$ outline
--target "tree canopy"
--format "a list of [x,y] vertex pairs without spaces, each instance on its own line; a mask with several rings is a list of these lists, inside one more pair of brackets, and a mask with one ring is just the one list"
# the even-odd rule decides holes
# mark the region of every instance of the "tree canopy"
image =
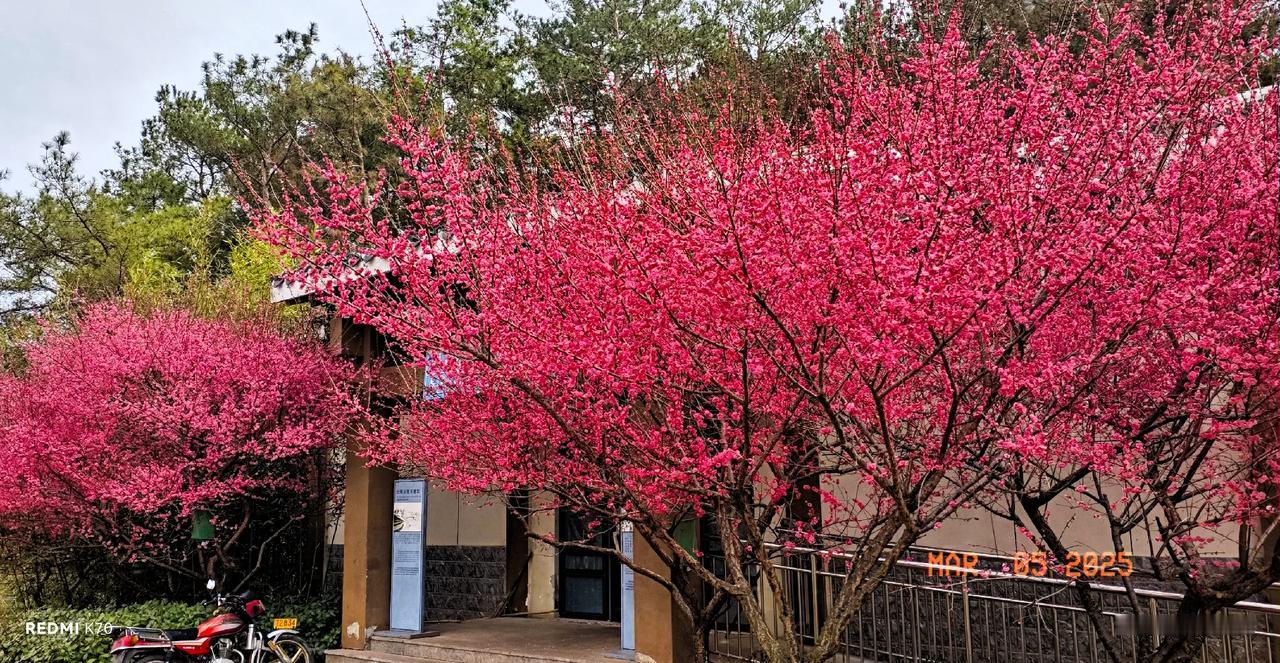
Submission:
[[[182,576],[243,579],[262,563],[256,549],[272,544],[267,532],[245,538],[244,531],[263,522],[282,529],[308,513],[308,503],[328,500],[325,450],[340,444],[360,413],[354,368],[314,344],[281,338],[270,326],[206,320],[181,311],[138,312],[109,304],[90,307],[70,329],[50,328],[29,350],[29,365],[21,374],[0,379],[0,463],[7,469],[0,481],[0,525],[8,531],[41,533],[103,546],[124,562],[154,564]],[[209,513],[217,534],[207,546],[190,542],[191,519],[196,512]]]
[[[292,273],[345,315],[377,327],[444,386],[412,407],[411,427],[382,444],[380,458],[420,465],[460,490],[544,493],[598,525],[630,521],[665,564],[636,570],[669,588],[695,629],[705,629],[723,600],[735,600],[769,661],[821,661],[832,653],[862,601],[913,543],[960,508],[1018,490],[1012,468],[1097,472],[1133,493],[1171,490],[1162,473],[1205,472],[1199,501],[1167,507],[1186,522],[1177,545],[1195,547],[1194,527],[1230,527],[1264,516],[1269,537],[1280,472],[1274,450],[1278,300],[1277,95],[1243,98],[1276,41],[1254,34],[1259,6],[1226,2],[1180,10],[1150,23],[1139,10],[1094,17],[1079,34],[975,49],[958,14],[917,16],[919,40],[908,50],[882,36],[856,52],[832,47],[812,109],[797,123],[744,91],[751,85],[725,75],[719,103],[675,85],[655,105],[615,93],[608,124],[574,123],[563,153],[545,157],[534,170],[458,136],[435,117],[397,116],[386,129],[403,167],[372,182],[331,161],[318,163],[312,185],[286,206],[255,209],[262,236],[283,248],[298,267]],[[812,647],[791,632],[798,609],[779,570],[794,545],[841,554],[840,579]],[[681,520],[708,518],[722,534],[725,572],[703,565],[672,533]],[[1156,451],[1204,439],[1217,439],[1226,456],[1196,465],[1200,453]],[[1280,549],[1271,546],[1253,571],[1280,580]],[[386,271],[352,267],[351,255],[380,259]],[[1169,645],[1194,650],[1194,638]]]

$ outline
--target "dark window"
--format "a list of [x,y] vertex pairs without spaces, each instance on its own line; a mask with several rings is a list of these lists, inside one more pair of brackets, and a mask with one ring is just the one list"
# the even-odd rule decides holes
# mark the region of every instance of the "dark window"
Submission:
[[371,358],[380,362],[385,367],[401,366],[409,361],[408,355],[394,340],[370,326],[370,349]]

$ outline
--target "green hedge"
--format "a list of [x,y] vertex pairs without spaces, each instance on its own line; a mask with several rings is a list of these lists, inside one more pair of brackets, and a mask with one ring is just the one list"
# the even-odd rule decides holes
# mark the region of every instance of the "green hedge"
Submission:
[[[322,654],[325,650],[338,648],[341,634],[340,596],[335,595],[316,599],[283,599],[278,602],[265,601],[269,617],[296,617],[299,621],[298,629],[315,654]],[[323,658],[319,655],[317,661]]]
[[[42,608],[8,613],[0,626],[0,661],[7,663],[110,663],[108,652],[110,641],[102,631],[103,625],[140,626],[159,628],[191,628],[215,612],[210,606],[161,601],[103,609],[74,609]],[[317,653],[336,646],[339,633],[338,599],[264,601],[268,609],[267,619],[278,616],[298,617],[299,630]]]

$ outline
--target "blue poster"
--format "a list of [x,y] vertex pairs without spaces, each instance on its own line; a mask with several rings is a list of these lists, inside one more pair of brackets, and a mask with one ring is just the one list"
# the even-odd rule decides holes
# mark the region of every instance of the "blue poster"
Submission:
[[422,630],[424,619],[424,562],[427,486],[424,479],[403,479],[395,481],[392,523],[392,563],[390,609],[390,629],[417,632]]
[[[634,601],[635,575],[634,571],[630,566],[623,564],[621,570],[621,650],[626,651],[633,651],[635,647],[635,614]],[[620,546],[622,554],[629,560],[634,560],[634,536],[632,522],[622,522],[620,534]]]

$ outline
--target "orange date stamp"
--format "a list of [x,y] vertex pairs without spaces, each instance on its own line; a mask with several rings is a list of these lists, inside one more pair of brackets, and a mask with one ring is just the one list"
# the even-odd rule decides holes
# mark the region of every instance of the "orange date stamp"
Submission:
[[[1015,575],[1034,577],[1042,577],[1057,574],[1074,579],[1111,578],[1131,576],[1134,570],[1132,555],[1128,552],[1087,552],[1083,553],[1069,552],[1064,561],[1051,560],[1045,552],[1019,552],[1014,554],[1012,568],[1006,567],[1006,572],[1010,571]],[[946,551],[929,551],[927,560],[929,576],[955,576],[976,575],[987,572],[978,567],[980,555],[970,552]]]
[[972,575],[977,572],[976,567],[979,561],[978,555],[970,552],[936,551],[929,551],[928,556],[928,576]]
[[[1069,552],[1060,569],[1062,574],[1069,578],[1097,578],[1128,577],[1134,572],[1134,566],[1130,552],[1087,552],[1083,553]],[[1014,557],[1012,572],[1017,575],[1043,577],[1049,574],[1054,567],[1044,552],[1017,552]]]

